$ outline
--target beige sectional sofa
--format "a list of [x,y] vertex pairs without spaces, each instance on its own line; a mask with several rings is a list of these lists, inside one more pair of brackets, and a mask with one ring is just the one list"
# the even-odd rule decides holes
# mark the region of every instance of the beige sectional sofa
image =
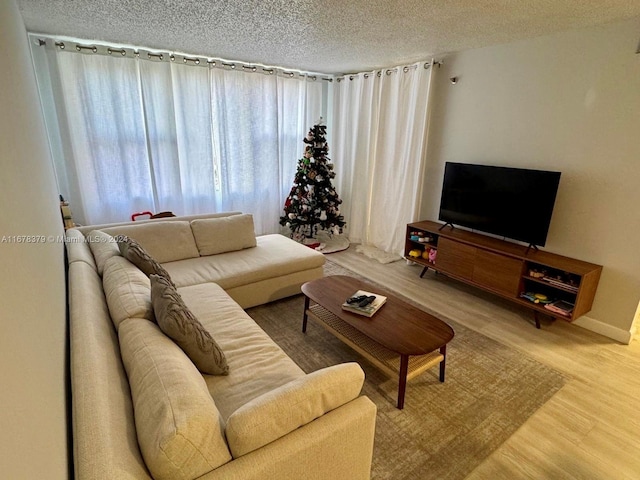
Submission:
[[[171,218],[117,225],[84,227],[67,231],[70,327],[73,441],[75,479],[362,479],[369,478],[375,423],[375,406],[367,397],[359,395],[365,375],[356,363],[344,364],[305,374],[242,309],[298,293],[302,282],[321,276],[324,256],[281,235],[254,236],[252,217],[234,212],[230,214]],[[168,271],[184,302],[222,349],[229,368],[229,375],[201,374],[187,355],[155,324],[148,277],[119,253],[116,240],[120,234],[133,238]]]

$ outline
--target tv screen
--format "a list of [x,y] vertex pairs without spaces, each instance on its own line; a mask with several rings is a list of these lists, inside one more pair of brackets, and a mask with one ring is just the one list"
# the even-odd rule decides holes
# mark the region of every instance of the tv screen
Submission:
[[439,216],[440,220],[450,224],[462,226],[540,246],[545,245],[560,178],[560,172],[446,162]]

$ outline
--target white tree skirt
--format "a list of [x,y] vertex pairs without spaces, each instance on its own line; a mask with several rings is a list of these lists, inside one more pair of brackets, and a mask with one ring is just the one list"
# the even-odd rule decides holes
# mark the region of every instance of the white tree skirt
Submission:
[[[320,231],[314,238],[306,238],[299,243],[309,246],[316,245],[315,250],[325,254],[332,253],[344,250],[348,248],[350,244],[349,240],[345,235],[339,234],[330,235],[324,231]],[[287,227],[282,227],[280,234],[291,237],[291,230]],[[294,238],[294,240],[299,241],[298,239]]]
[[348,248],[350,244],[349,239],[343,235],[330,235],[325,232],[319,232],[315,238],[311,239],[307,239],[305,243],[311,242],[315,243],[319,242],[321,244],[315,248],[318,251],[325,254],[332,253],[344,250]]

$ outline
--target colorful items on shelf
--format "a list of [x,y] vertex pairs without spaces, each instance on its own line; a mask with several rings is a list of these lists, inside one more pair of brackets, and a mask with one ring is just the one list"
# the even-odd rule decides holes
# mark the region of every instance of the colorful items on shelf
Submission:
[[540,268],[531,268],[529,271],[529,277],[546,282],[555,287],[561,287],[572,292],[577,292],[579,284],[579,278],[572,274],[567,272],[554,271],[550,272],[548,270]]
[[412,249],[408,252],[409,257],[416,258],[421,258],[431,263],[435,264],[437,253],[437,248],[428,248],[428,247],[423,250],[416,248],[417,249]]
[[545,308],[551,311],[565,316],[570,317],[573,311],[574,304],[567,302],[563,300],[560,300],[544,305]]
[[536,269],[530,269],[529,272],[529,276],[530,276],[534,278],[541,279],[545,276],[546,272],[543,270],[544,271],[540,271]]
[[552,300],[551,300],[544,294],[532,292],[522,292],[520,295],[521,297],[526,299],[534,303],[539,304],[539,303],[544,304],[552,303]]
[[554,277],[546,275],[541,279],[553,286],[558,286],[573,292],[577,292],[578,288],[579,281],[572,277],[567,275],[557,275]]
[[422,243],[428,243],[433,241],[433,238],[431,236],[425,235],[425,232],[419,231],[413,231],[411,232],[410,233],[410,237],[409,237],[411,241]]
[[[572,303],[562,300],[555,300],[549,299],[547,295],[533,292],[522,292],[519,296],[539,305],[552,312],[567,317],[571,317],[574,306]],[[534,277],[538,279],[542,277]]]

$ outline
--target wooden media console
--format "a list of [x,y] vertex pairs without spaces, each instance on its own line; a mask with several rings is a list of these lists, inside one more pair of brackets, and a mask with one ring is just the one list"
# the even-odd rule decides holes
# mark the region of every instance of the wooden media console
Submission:
[[541,328],[538,313],[572,321],[591,310],[602,269],[602,266],[508,242],[503,240],[430,221],[421,221],[406,225],[405,258],[424,267],[420,276],[430,269],[508,299],[533,310],[537,328]]

